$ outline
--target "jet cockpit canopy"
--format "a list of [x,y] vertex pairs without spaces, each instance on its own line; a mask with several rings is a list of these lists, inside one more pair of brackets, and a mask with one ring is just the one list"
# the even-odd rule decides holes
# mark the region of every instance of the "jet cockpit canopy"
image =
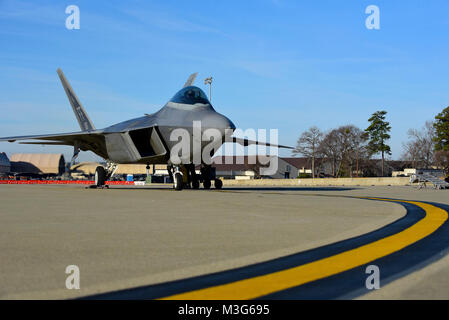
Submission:
[[193,86],[189,86],[182,89],[176,93],[174,97],[169,101],[171,102],[185,104],[192,104],[190,105],[199,104],[210,104],[210,103],[206,95],[200,88]]

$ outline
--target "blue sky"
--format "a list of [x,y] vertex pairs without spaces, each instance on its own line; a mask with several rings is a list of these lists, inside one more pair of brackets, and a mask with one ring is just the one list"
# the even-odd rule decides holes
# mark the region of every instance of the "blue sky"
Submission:
[[[79,128],[56,73],[58,67],[62,68],[97,128],[156,111],[182,86],[189,74],[199,71],[197,85],[208,91],[202,80],[210,75],[214,77],[212,98],[215,109],[229,117],[240,128],[278,128],[280,144],[294,145],[301,132],[314,125],[325,131],[349,123],[364,129],[368,126],[367,118],[375,111],[385,109],[392,128],[391,145],[394,159],[399,158],[408,128],[419,128],[449,104],[449,2],[442,0],[418,1],[369,1],[351,0],[305,1],[291,0],[225,1],[24,1],[0,0],[0,136],[78,131]],[[16,152],[63,152],[69,161],[71,148],[32,146],[2,143],[0,149],[10,154]],[[380,8],[380,30],[368,30],[365,26],[365,8],[372,3]],[[65,7],[73,4],[80,8],[80,30],[65,29]],[[79,160],[93,160],[92,154],[84,153]],[[284,151],[280,155],[289,156],[290,152]]]

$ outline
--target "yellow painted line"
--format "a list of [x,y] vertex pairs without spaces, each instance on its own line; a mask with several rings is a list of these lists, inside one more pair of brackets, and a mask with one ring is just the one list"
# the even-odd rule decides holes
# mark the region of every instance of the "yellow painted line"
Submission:
[[387,201],[395,201],[413,204],[423,209],[426,213],[425,217],[410,227],[398,233],[348,251],[296,267],[264,275],[229,283],[170,296],[163,298],[165,300],[239,300],[253,299],[334,275],[365,264],[398,251],[428,236],[439,228],[448,218],[448,213],[444,210],[432,205],[421,202],[375,198],[362,198],[367,199]]

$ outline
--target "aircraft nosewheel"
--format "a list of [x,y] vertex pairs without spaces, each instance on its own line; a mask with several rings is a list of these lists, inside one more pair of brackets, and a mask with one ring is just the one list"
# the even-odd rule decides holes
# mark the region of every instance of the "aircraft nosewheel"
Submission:
[[181,173],[177,172],[173,174],[173,177],[174,189],[178,191],[182,190],[183,186],[183,177]]
[[106,177],[106,171],[104,167],[100,166],[99,165],[96,169],[95,176],[95,185],[98,187],[102,187],[105,185]]

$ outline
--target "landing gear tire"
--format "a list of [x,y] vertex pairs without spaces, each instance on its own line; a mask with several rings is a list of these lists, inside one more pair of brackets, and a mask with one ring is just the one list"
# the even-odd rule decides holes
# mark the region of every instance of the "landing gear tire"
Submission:
[[183,186],[183,178],[182,174],[178,172],[179,173],[175,173],[173,176],[174,189],[178,191],[182,190]]
[[215,179],[214,181],[214,185],[216,189],[221,189],[223,185],[222,181],[219,179]]
[[210,189],[211,185],[211,181],[209,180],[205,180],[204,179],[203,184],[204,189]]
[[95,185],[98,187],[102,187],[105,185],[106,175],[106,171],[103,166],[99,166],[96,168],[95,177]]
[[194,179],[192,182],[192,188],[195,189],[199,189],[200,185],[200,183],[198,179]]

